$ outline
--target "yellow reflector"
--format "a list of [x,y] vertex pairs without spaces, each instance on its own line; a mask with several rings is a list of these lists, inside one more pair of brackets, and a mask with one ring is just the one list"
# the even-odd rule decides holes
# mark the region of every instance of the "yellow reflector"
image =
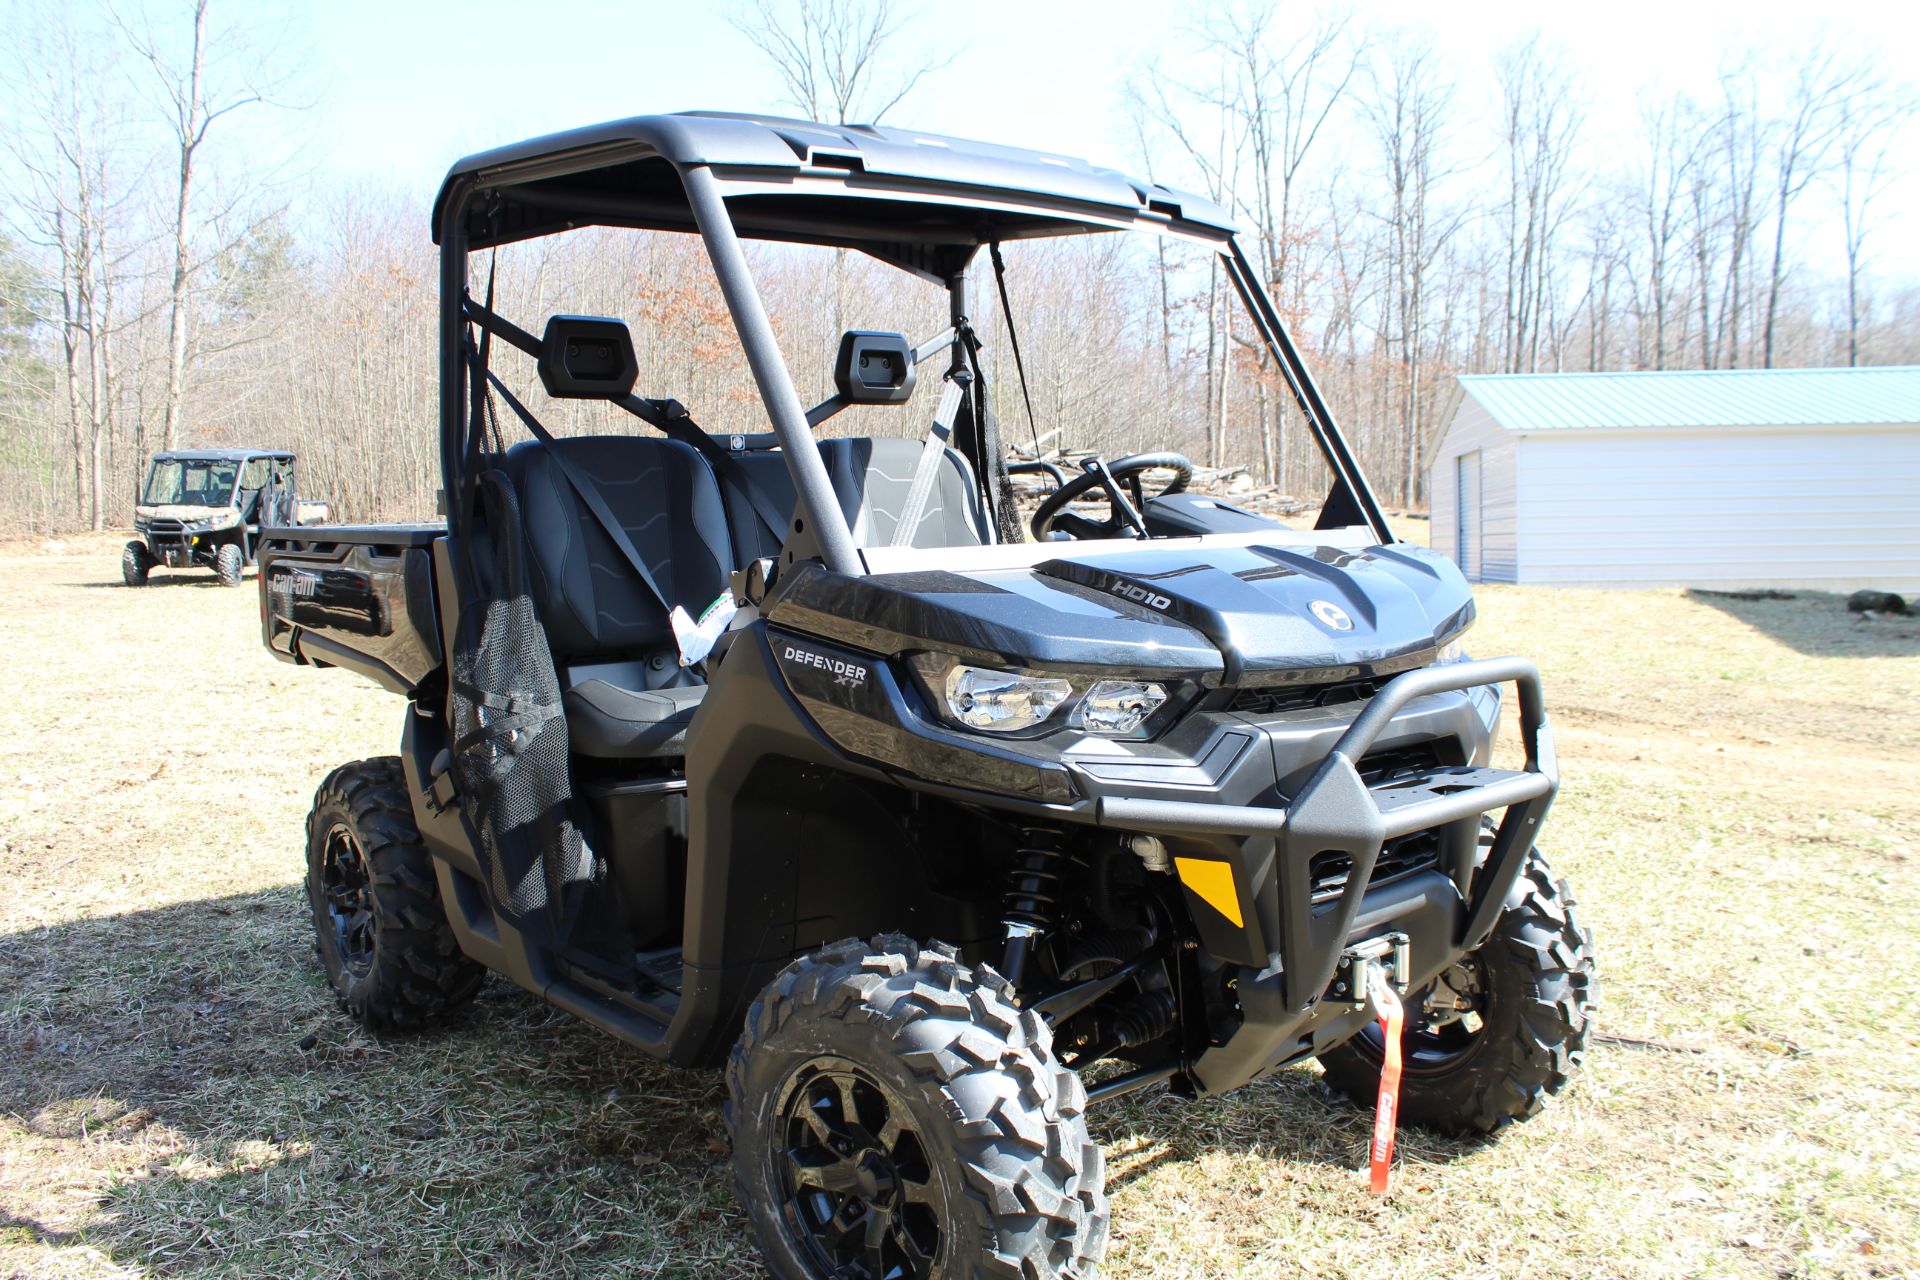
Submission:
[[1203,900],[1216,909],[1237,928],[1245,927],[1230,864],[1220,861],[1178,857],[1174,860],[1179,877],[1184,884]]

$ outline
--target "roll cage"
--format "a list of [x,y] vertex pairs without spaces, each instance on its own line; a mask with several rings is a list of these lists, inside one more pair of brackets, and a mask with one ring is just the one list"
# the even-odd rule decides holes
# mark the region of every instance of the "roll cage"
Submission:
[[[469,258],[475,251],[591,225],[696,233],[704,243],[795,489],[797,510],[786,553],[792,559],[816,558],[840,574],[860,575],[866,568],[814,443],[808,416],[774,336],[741,244],[746,238],[855,249],[946,288],[952,325],[964,334],[979,291],[972,278],[979,248],[1011,240],[1131,230],[1176,237],[1216,252],[1302,413],[1333,479],[1318,527],[1365,525],[1382,544],[1394,538],[1321,395],[1221,209],[1202,198],[1065,157],[890,128],[828,125],[758,116],[689,113],[633,118],[540,138],[469,157],[453,166],[434,204],[433,232],[440,249],[441,455],[456,541],[483,451],[484,421],[473,412],[472,333]],[[979,385],[963,411],[952,440],[980,480],[989,509],[1006,493],[1004,457]],[[964,372],[969,354],[965,341],[953,343],[952,372]]]
[[226,483],[222,502],[211,505],[231,505],[241,490],[248,464],[263,459],[276,465],[276,470],[283,472],[295,462],[295,455],[290,452],[274,450],[168,450],[154,454],[149,461],[146,477],[141,486],[138,502],[144,504],[178,502],[178,498],[163,498],[154,496],[153,487],[162,467],[169,464],[185,467],[200,464],[210,468],[223,465],[232,467],[232,479]]

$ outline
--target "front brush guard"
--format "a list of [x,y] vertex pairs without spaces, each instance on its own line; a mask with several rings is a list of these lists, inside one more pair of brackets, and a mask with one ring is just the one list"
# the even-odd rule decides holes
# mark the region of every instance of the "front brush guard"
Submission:
[[[1463,927],[1454,947],[1455,955],[1471,950],[1488,935],[1527,860],[1558,787],[1558,771],[1537,668],[1524,658],[1511,657],[1431,666],[1397,676],[1380,689],[1285,809],[1118,797],[1099,800],[1098,824],[1129,831],[1179,835],[1266,836],[1276,840],[1280,965],[1286,1013],[1302,1014],[1326,991],[1362,906],[1381,847],[1389,839],[1505,810],[1484,865],[1472,874]],[[1516,684],[1526,761],[1522,771],[1453,766],[1369,789],[1356,766],[1401,710],[1416,697],[1508,683]],[[1317,911],[1311,903],[1312,862],[1329,852],[1352,859],[1339,900]]]

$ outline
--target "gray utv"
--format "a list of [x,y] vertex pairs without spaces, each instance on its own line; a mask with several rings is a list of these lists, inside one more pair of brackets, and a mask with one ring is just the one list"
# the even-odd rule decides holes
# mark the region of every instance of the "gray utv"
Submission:
[[327,504],[298,499],[295,455],[289,452],[249,449],[166,451],[154,455],[135,512],[136,539],[127,542],[122,555],[122,578],[127,586],[144,586],[155,566],[212,568],[223,585],[239,586],[244,568],[256,562],[262,527],[314,524],[331,518]]
[[[1087,1276],[1106,1246],[1108,1200],[1087,1107],[1153,1085],[1185,1098],[1223,1094],[1317,1057],[1332,1088],[1371,1104],[1383,1067],[1382,1006],[1405,997],[1403,1117],[1445,1130],[1486,1131],[1531,1114],[1565,1082],[1589,1032],[1591,943],[1534,843],[1558,783],[1538,672],[1520,657],[1469,661],[1459,646],[1476,613],[1466,580],[1447,558],[1396,539],[1222,211],[1199,198],[1062,157],[892,129],[699,114],[631,119],[509,146],[456,164],[433,209],[441,272],[439,422],[447,523],[271,531],[261,555],[265,642],[283,660],[357,671],[405,698],[398,755],[341,766],[321,784],[307,827],[308,892],[322,965],[348,1011],[376,1030],[421,1026],[464,1004],[491,970],[650,1055],[726,1068],[734,1166],[743,1206],[771,1270],[787,1277]],[[1333,481],[1311,527],[1287,527],[1183,490],[1192,467],[1176,453],[1089,460],[1023,524],[1014,507],[977,316],[1011,307],[1001,242],[1082,234],[1168,235],[1217,257]],[[643,386],[628,324],[612,316],[499,314],[485,250],[593,225],[684,232],[703,242],[765,406],[766,432],[710,436],[668,387]],[[797,396],[741,244],[746,237],[858,250],[944,289],[926,338],[857,329],[831,355],[835,394],[809,409]],[[814,429],[847,405],[895,405],[919,438],[817,438]],[[555,437],[540,408],[560,400],[600,403],[602,434]],[[1504,688],[1514,689],[1523,766],[1492,764]]]

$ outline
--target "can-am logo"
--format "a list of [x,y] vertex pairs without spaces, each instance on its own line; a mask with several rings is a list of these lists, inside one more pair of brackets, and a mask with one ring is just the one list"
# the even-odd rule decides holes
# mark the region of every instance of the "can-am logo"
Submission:
[[1136,583],[1119,580],[1110,585],[1109,590],[1112,594],[1128,599],[1159,611],[1166,611],[1172,604],[1171,598]]
[[1345,632],[1352,630],[1353,623],[1349,614],[1338,606],[1325,600],[1314,600],[1309,603],[1308,607],[1313,616],[1324,625],[1335,631]]
[[296,570],[278,574],[271,579],[269,585],[270,591],[276,594],[303,599],[313,599],[318,595],[319,576],[311,573]]
[[868,667],[789,645],[784,650],[784,660],[822,670],[834,675],[839,686],[854,687],[864,684],[868,675]]

